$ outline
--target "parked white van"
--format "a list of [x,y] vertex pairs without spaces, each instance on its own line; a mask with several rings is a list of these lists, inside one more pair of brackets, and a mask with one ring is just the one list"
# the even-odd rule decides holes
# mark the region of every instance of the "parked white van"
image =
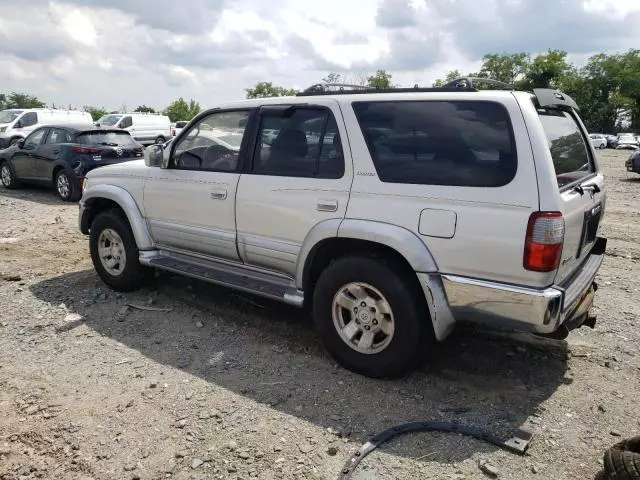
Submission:
[[171,137],[171,123],[169,117],[159,114],[137,113],[111,114],[105,115],[96,122],[97,125],[103,125],[127,130],[138,143],[145,145],[156,143],[161,144]]
[[6,148],[24,138],[35,129],[45,125],[55,124],[57,125],[92,124],[92,118],[89,113],[80,111],[39,108],[37,109],[11,109],[0,111],[0,149]]

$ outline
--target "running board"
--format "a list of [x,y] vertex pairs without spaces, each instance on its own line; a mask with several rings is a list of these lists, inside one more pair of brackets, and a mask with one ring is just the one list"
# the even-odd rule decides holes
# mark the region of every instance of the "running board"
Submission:
[[139,260],[141,264],[148,266],[198,279],[207,282],[223,286],[283,302],[294,306],[301,307],[304,301],[304,293],[297,289],[293,279],[260,271],[253,270],[241,265],[235,265],[172,252],[156,251],[141,251]]

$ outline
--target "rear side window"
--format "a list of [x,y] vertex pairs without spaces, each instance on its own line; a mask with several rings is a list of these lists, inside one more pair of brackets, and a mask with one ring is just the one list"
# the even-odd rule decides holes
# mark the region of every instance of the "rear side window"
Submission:
[[476,187],[499,187],[507,184],[514,178],[517,167],[516,149],[508,113],[502,105],[492,102],[464,101],[405,101],[401,102],[355,102],[353,106],[379,177],[383,182],[413,184]]
[[590,175],[595,171],[587,143],[574,117],[568,112],[552,109],[538,109],[539,116],[548,141],[559,187],[560,188],[578,181]]
[[127,146],[135,143],[130,134],[123,132],[91,132],[78,135],[77,139],[77,143],[85,145],[95,145],[118,146]]

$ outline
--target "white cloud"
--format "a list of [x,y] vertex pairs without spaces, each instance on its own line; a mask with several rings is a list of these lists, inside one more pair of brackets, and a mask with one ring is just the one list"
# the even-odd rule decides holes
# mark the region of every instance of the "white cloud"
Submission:
[[244,97],[244,89],[263,79],[288,87],[304,87],[317,82],[331,70],[352,76],[370,73],[381,67],[392,71],[395,83],[409,86],[414,84],[427,85],[453,68],[465,73],[477,70],[483,53],[525,51],[536,53],[552,48],[568,50],[570,59],[583,63],[592,52],[621,51],[640,44],[640,30],[631,26],[640,24],[640,2],[636,0],[411,0],[220,0],[15,0],[4,0],[0,28],[0,92],[25,91],[57,104],[100,105],[112,109],[143,104],[161,108],[177,97],[194,98],[205,107]]

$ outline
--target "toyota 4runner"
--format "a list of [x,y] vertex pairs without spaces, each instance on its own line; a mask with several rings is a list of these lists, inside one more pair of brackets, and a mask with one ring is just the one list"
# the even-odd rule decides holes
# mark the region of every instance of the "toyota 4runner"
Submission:
[[311,309],[317,330],[330,353],[346,368],[373,377],[397,376],[411,369],[433,341],[442,341],[460,320],[564,338],[570,329],[595,322],[589,314],[596,287],[594,279],[603,258],[606,240],[596,235],[605,207],[604,178],[574,100],[560,92],[543,88],[532,93],[507,90],[480,90],[458,84],[442,89],[348,90],[333,91],[318,85],[294,97],[266,98],[231,103],[198,114],[168,146],[156,145],[146,149],[145,159],[92,170],[85,180],[79,218],[81,232],[88,234],[93,263],[100,278],[115,291],[137,290],[155,269],[173,272]]

